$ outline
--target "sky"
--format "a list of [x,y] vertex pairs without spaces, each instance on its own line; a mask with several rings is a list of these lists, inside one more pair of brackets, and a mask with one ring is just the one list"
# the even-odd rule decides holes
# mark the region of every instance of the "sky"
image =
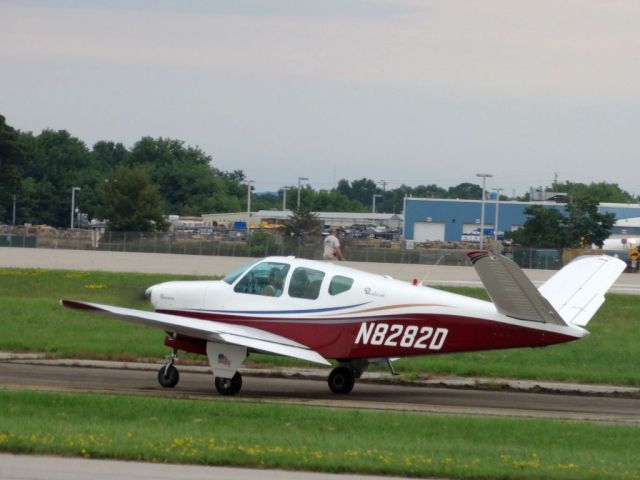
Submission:
[[494,175],[487,179],[487,189],[502,188],[505,195],[524,194],[530,187],[549,186],[555,181],[616,183],[632,194],[640,194],[635,165],[640,162],[640,2],[617,0],[288,0],[0,0],[0,112],[10,125],[23,131],[66,130],[90,146],[101,140],[121,142],[130,147],[143,136],[175,138],[202,149],[220,170],[242,169],[258,191],[274,191],[305,176],[314,189],[332,189],[340,179],[368,178],[390,187],[436,184],[445,188],[465,182],[481,184],[480,172]]

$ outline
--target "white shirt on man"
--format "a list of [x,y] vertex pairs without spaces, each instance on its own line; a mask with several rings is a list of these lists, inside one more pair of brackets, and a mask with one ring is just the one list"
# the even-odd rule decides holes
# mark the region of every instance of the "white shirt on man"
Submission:
[[324,238],[323,242],[324,248],[323,258],[326,260],[338,260],[338,248],[340,247],[340,243],[337,237],[331,234]]

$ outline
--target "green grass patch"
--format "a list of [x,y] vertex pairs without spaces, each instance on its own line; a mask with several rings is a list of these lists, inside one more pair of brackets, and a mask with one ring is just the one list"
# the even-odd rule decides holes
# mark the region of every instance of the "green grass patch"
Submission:
[[[47,352],[50,356],[123,360],[137,358],[157,359],[166,355],[167,349],[163,344],[164,333],[158,330],[111,319],[102,316],[64,309],[57,303],[62,297],[146,309],[151,307],[143,293],[148,286],[164,281],[179,279],[195,279],[195,277],[145,274],[8,269],[0,270],[0,350]],[[432,373],[469,376],[473,375],[634,385],[640,385],[640,369],[634,367],[640,364],[640,331],[639,327],[640,296],[609,294],[605,303],[588,327],[592,335],[579,341],[550,347],[414,357],[401,360],[395,364],[399,371],[415,377]],[[281,365],[302,365],[306,363],[282,357],[251,355],[251,361]],[[468,288],[447,288],[457,293],[486,298],[485,290]]]
[[432,416],[418,414],[322,409],[309,407],[194,400],[182,400],[128,396],[10,391],[0,391],[0,450],[9,452],[216,465],[234,465],[305,470],[419,476],[431,475],[460,478],[556,478],[561,479],[640,478],[640,458],[637,454],[640,432],[638,426],[628,426],[518,419]]

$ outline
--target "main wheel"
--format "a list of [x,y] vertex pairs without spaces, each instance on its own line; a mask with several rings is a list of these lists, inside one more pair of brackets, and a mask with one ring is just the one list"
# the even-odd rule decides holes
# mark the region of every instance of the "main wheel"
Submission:
[[158,372],[158,381],[161,386],[167,388],[171,388],[175,387],[179,380],[179,373],[176,367],[172,365],[168,365],[160,368]]
[[240,373],[236,372],[234,376],[230,379],[227,378],[215,377],[215,386],[218,392],[223,395],[234,395],[238,393],[241,389],[242,385],[242,378]]
[[346,367],[337,367],[332,370],[328,378],[328,385],[332,392],[338,394],[347,394],[351,392],[355,383],[355,378],[352,370]]

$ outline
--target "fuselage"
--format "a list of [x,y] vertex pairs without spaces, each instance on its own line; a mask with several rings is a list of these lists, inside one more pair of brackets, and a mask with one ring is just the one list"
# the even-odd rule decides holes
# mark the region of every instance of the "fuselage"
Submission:
[[[335,262],[322,262],[286,257],[269,257],[256,262],[218,281],[168,282],[152,286],[147,292],[156,311],[190,317],[251,326],[292,339],[316,351],[326,358],[344,360],[360,358],[393,357],[547,345],[574,340],[585,335],[586,331],[580,328],[520,320],[500,314],[490,302],[347,268]],[[166,338],[166,345],[203,354],[205,341],[178,336]],[[268,289],[266,272],[281,273],[275,288]]]

